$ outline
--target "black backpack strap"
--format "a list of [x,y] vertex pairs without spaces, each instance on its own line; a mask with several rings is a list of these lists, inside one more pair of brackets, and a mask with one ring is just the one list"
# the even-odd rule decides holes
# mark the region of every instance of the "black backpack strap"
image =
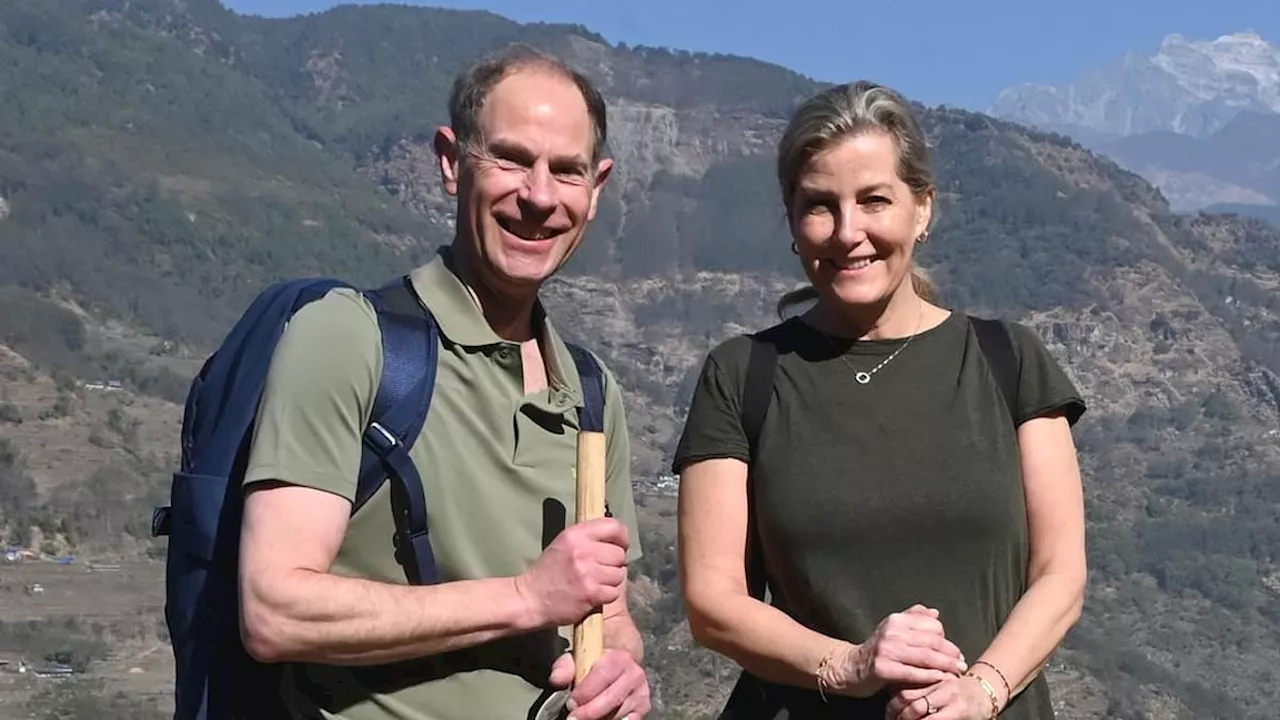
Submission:
[[[767,338],[752,336],[750,350],[741,401],[742,425],[747,438],[752,459],[756,457],[763,424],[773,397],[774,379],[777,360],[777,347]],[[754,485],[749,472],[747,490],[748,494],[747,577],[748,588],[752,597],[763,600],[767,582],[762,548],[760,544],[756,518]]]
[[1010,417],[1016,425],[1018,413],[1018,393],[1020,374],[1020,366],[1015,354],[1008,328],[1000,320],[980,318],[970,316],[969,320],[975,332],[981,349],[989,365],[1007,405]]
[[752,336],[742,400],[742,424],[753,456],[754,456],[767,411],[771,402],[777,358],[777,350],[775,345],[766,339]]
[[413,584],[430,584],[438,580],[435,559],[429,543],[427,509],[422,479],[409,453],[423,426],[429,410],[436,377],[438,350],[438,328],[431,314],[414,291],[407,276],[398,282],[364,293],[377,312],[381,334],[383,355],[382,373],[369,424],[364,434],[364,451],[352,515],[374,495],[388,477],[394,478],[403,492],[404,510],[397,519],[399,551],[412,553],[404,562]]

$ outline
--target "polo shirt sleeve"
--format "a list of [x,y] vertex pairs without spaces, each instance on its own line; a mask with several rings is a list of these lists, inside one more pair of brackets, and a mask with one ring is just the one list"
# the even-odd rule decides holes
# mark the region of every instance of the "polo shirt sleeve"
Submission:
[[244,478],[245,484],[272,480],[331,492],[352,501],[355,496],[363,433],[381,372],[380,336],[375,314],[361,297],[342,288],[300,309],[288,323],[274,354],[260,404]]
[[608,368],[604,368],[606,386],[605,413],[606,445],[606,503],[613,516],[625,525],[628,531],[629,545],[627,556],[628,563],[634,563],[643,556],[630,465],[631,456],[630,441],[625,410],[625,399],[616,380]]

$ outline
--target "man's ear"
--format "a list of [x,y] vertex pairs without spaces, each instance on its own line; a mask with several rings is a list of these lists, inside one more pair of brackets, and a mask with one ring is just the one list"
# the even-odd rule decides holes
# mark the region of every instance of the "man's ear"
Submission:
[[448,194],[454,197],[457,193],[460,168],[460,147],[452,128],[445,126],[440,126],[434,136],[433,144],[440,166],[443,187]]
[[612,159],[606,158],[601,160],[598,164],[594,180],[594,186],[592,189],[591,204],[589,209],[588,218],[590,220],[594,219],[597,211],[599,198],[605,187],[611,174],[614,164]]

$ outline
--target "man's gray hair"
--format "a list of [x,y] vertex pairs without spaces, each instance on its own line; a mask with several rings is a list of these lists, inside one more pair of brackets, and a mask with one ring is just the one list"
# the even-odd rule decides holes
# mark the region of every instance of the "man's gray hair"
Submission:
[[567,63],[551,54],[525,44],[515,43],[483,57],[457,76],[453,85],[448,104],[451,126],[462,148],[475,147],[483,144],[479,124],[479,114],[489,93],[496,84],[516,70],[535,66],[560,74],[574,83],[583,96],[594,131],[592,155],[593,164],[604,156],[607,143],[607,115],[605,99],[590,79]]

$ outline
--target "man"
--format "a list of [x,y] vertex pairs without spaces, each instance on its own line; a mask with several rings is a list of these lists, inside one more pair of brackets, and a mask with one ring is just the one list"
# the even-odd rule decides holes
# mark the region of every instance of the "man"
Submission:
[[[626,565],[639,557],[622,395],[606,370],[607,502],[612,517],[562,528],[543,518],[549,506],[572,518],[579,381],[571,356],[538,303],[539,288],[574,254],[593,215],[613,163],[603,157],[606,134],[604,101],[588,80],[553,58],[522,48],[486,58],[458,77],[450,99],[450,122],[434,139],[445,189],[457,198],[456,238],[432,262],[411,272],[412,286],[437,319],[441,334],[439,368],[430,413],[411,454],[423,477],[440,584],[412,586],[395,554],[389,483],[350,519],[362,437],[382,368],[377,319],[362,297],[341,289],[305,307],[292,319],[273,360],[248,461],[241,557],[242,626],[246,648],[259,660],[285,663],[284,700],[296,717],[499,720],[529,717],[553,689],[570,686],[575,673],[568,645],[572,625],[603,605],[606,651],[567,703],[576,720],[641,718],[650,710],[641,639],[626,606]],[[560,532],[544,550],[542,538]]]

